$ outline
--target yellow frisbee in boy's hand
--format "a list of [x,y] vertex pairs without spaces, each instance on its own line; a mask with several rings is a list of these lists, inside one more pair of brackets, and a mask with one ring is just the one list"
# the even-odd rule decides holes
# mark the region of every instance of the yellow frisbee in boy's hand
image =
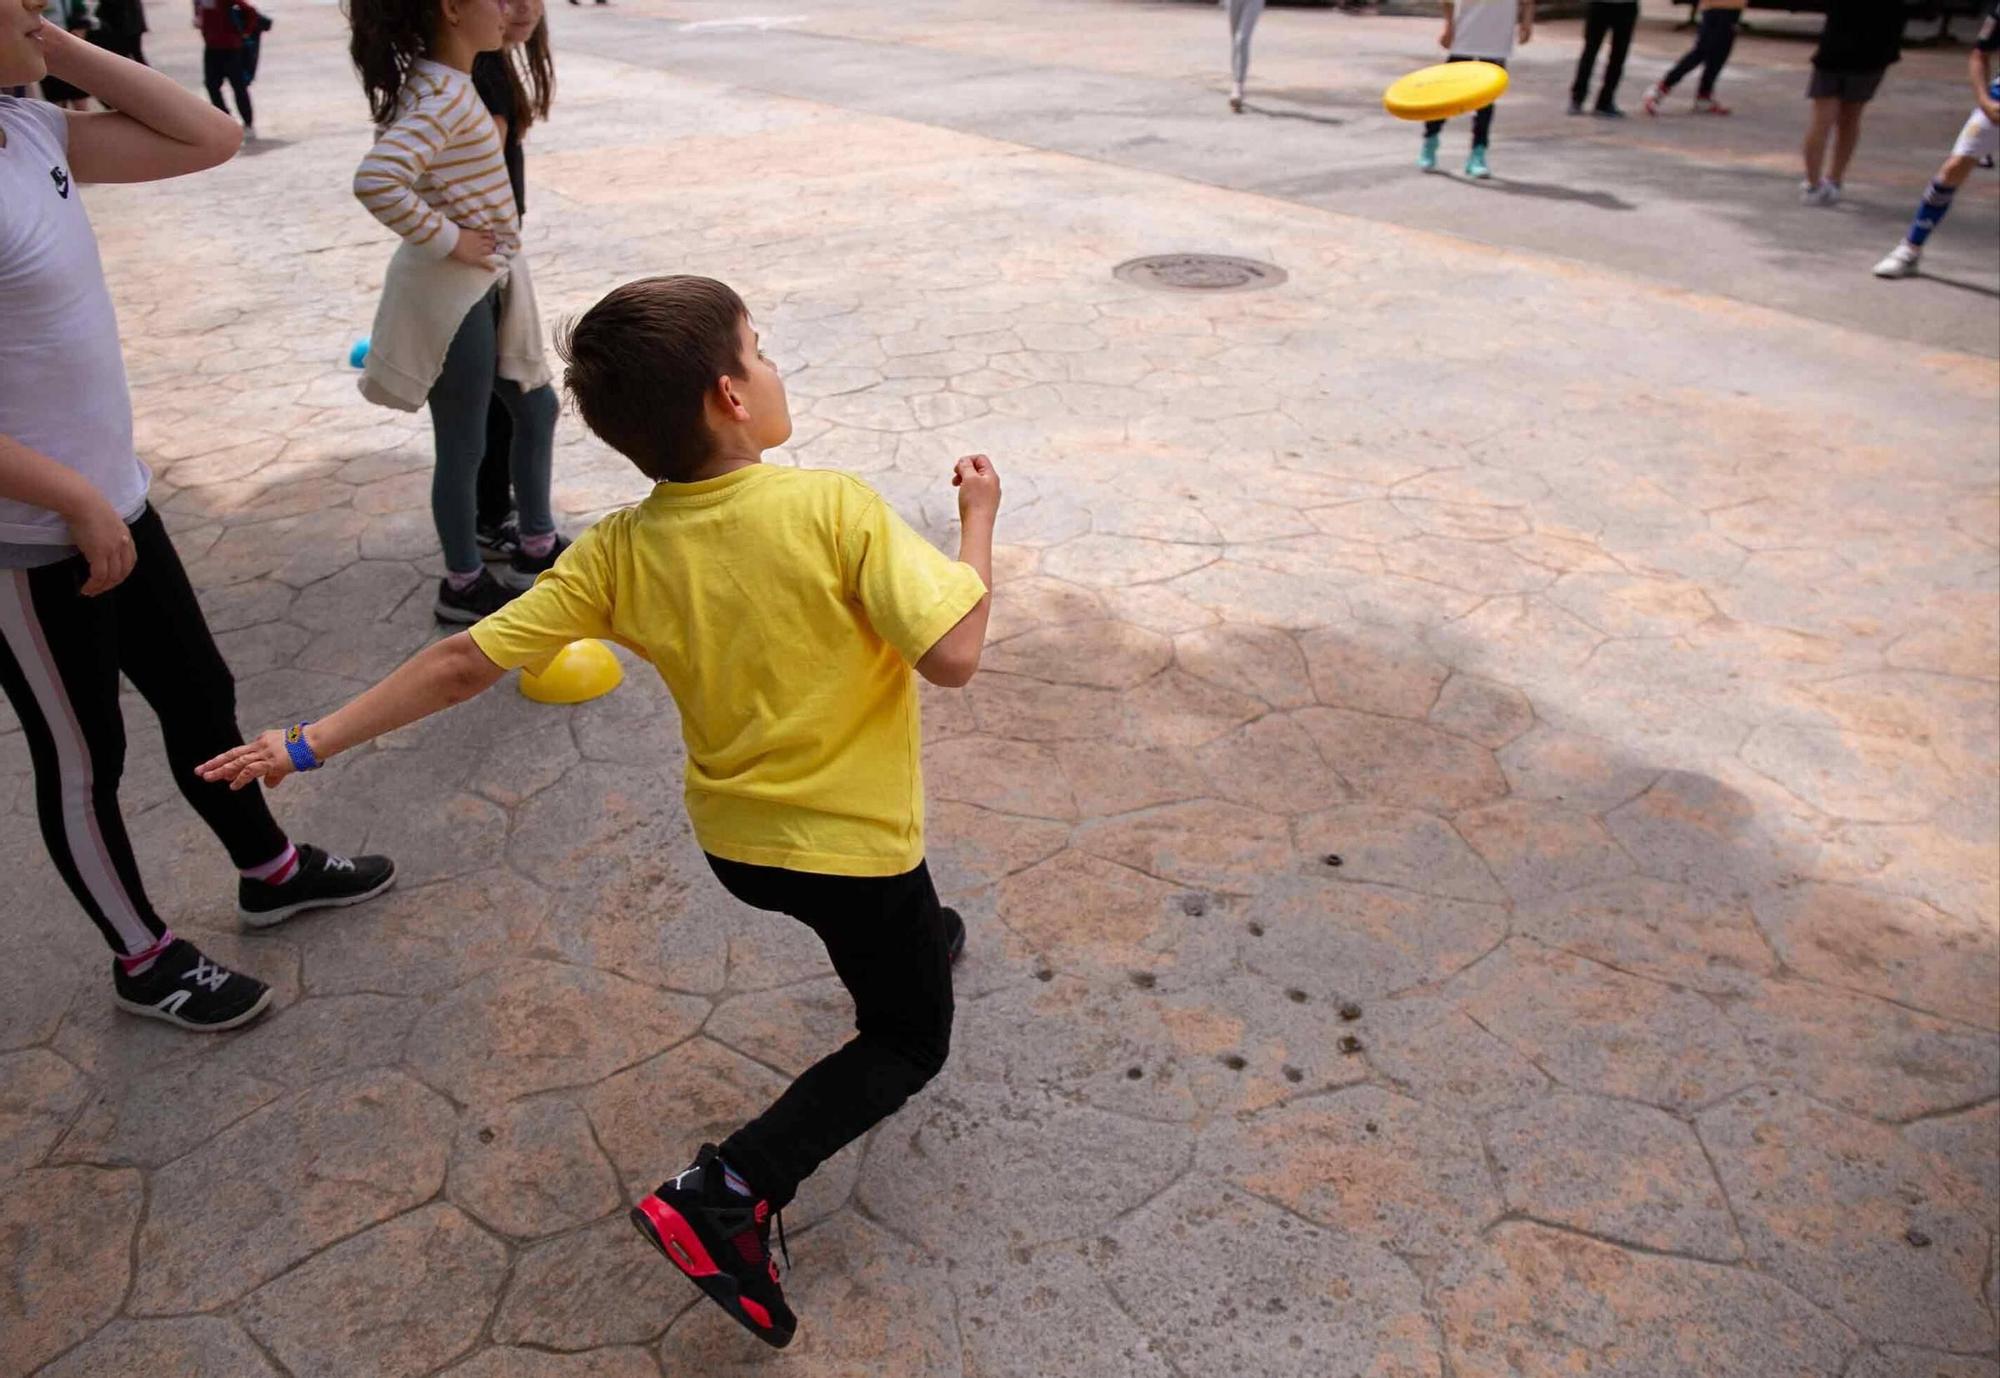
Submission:
[[1462,61],[1435,65],[1412,72],[1393,83],[1383,95],[1384,108],[1399,119],[1417,121],[1448,118],[1481,109],[1498,99],[1510,83],[1507,71],[1499,65],[1483,61]]
[[523,670],[519,680],[520,693],[534,701],[551,704],[571,704],[583,702],[609,693],[622,682],[622,668],[610,649],[596,639],[581,639],[564,646],[539,675]]

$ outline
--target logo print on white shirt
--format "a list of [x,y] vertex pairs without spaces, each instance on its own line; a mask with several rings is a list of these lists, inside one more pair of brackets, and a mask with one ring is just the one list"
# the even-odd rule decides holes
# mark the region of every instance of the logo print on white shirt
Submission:
[[50,168],[50,176],[61,198],[66,200],[69,196],[71,181],[68,173],[60,166],[55,166]]

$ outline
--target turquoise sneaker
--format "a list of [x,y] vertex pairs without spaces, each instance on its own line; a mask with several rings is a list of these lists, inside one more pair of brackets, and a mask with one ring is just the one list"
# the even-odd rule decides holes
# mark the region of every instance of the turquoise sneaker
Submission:
[[1427,172],[1434,170],[1436,166],[1439,144],[1439,135],[1429,135],[1424,138],[1417,163],[1420,170]]
[[1465,167],[1465,174],[1468,178],[1484,180],[1490,177],[1490,170],[1487,163],[1486,150],[1482,147],[1475,146],[1471,151]]

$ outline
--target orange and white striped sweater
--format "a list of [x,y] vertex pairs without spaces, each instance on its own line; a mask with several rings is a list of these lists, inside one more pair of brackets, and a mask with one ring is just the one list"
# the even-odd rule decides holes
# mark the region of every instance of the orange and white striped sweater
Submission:
[[501,136],[468,74],[423,58],[415,63],[401,91],[394,120],[378,132],[377,142],[358,167],[353,180],[354,194],[376,218],[420,251],[437,258],[449,257],[458,240],[460,225],[493,233],[501,263],[513,257],[520,247],[520,228],[504,160]]
[[[418,61],[405,83],[395,116],[357,170],[352,186],[362,205],[402,238],[386,272],[359,390],[371,402],[405,411],[424,407],[450,345],[468,312],[498,284],[502,293],[496,373],[530,390],[551,382],[541,326],[498,131],[467,74],[428,60]],[[496,253],[479,266],[450,258],[462,226],[490,231],[496,239]]]

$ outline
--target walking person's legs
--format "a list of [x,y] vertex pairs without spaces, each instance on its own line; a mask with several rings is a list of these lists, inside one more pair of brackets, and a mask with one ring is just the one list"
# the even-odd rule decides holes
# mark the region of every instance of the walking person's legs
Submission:
[[1712,100],[1719,77],[1733,50],[1741,14],[1739,10],[1714,10],[1703,14],[1705,50],[1702,67],[1702,77],[1697,90],[1697,100]]
[[223,90],[227,68],[227,52],[213,47],[205,47],[203,53],[203,82],[209,98],[214,107],[228,114],[228,107],[223,98]]
[[1610,11],[1615,7],[1604,0],[1591,0],[1586,15],[1584,40],[1571,87],[1570,104],[1572,112],[1581,111],[1588,94],[1590,82],[1600,46],[1610,25]]
[[1233,109],[1241,111],[1250,58],[1252,36],[1265,6],[1265,0],[1225,0],[1231,33],[1232,87],[1231,104]]
[[1810,117],[1802,148],[1805,182],[1808,192],[1821,186],[1826,157],[1827,146],[1839,117],[1840,101],[1833,98],[1814,97],[1811,101]]
[[235,101],[237,116],[247,131],[254,128],[254,114],[249,90],[250,80],[247,57],[242,50],[225,54],[227,61],[225,72]]
[[1632,3],[1610,5],[1611,12],[1607,18],[1610,37],[1610,49],[1595,108],[1599,113],[1616,111],[1616,93],[1621,81],[1636,22],[1639,5]]
[[1831,163],[1826,177],[1837,187],[1844,186],[1846,172],[1858,145],[1862,121],[1866,108],[1866,102],[1844,100],[1838,103]]

